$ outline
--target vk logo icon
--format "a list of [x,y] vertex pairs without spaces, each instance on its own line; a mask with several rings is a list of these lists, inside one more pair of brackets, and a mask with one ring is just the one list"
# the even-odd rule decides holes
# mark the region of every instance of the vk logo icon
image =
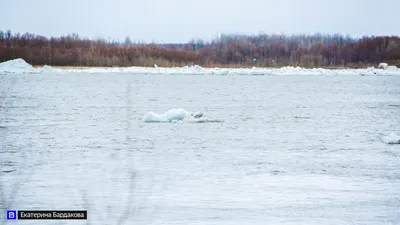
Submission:
[[7,210],[7,220],[16,220],[17,216],[17,214],[16,210]]

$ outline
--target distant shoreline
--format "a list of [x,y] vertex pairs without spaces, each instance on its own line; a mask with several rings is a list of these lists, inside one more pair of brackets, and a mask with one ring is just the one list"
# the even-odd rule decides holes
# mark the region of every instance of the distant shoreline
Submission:
[[[298,67],[306,69],[323,69],[336,70],[357,69],[367,69],[373,67],[378,70],[378,66],[373,66],[351,67],[336,66],[322,67],[312,67],[306,68],[308,67],[294,66],[289,66],[271,67],[255,66],[255,68],[260,69],[278,69],[288,67]],[[145,66],[111,66],[107,67],[103,66],[50,66],[55,69],[70,70],[70,69],[79,70],[94,69],[92,68],[101,69],[122,68],[138,67],[139,68],[155,68],[157,67]],[[248,67],[250,66],[236,65],[222,65],[218,66],[201,66],[202,68],[209,69],[217,68],[224,69],[252,69],[253,67],[254,66]],[[33,65],[34,68],[42,68],[47,65]],[[169,69],[170,68],[183,68],[181,67],[164,67],[160,66],[159,68]],[[190,66],[192,65],[187,65]]]
[[353,39],[339,35],[297,35],[293,36],[260,34],[251,36],[223,35],[210,42],[199,41],[177,44],[135,44],[128,41],[121,43],[87,39],[74,35],[47,38],[39,35],[27,34],[12,34],[10,30],[2,40],[0,34],[0,61],[4,61],[21,58],[31,65],[40,65],[61,66],[56,68],[66,68],[83,69],[90,68],[135,67],[151,67],[155,65],[166,68],[184,67],[190,65],[198,65],[204,68],[251,68],[255,66],[259,68],[282,68],[287,66],[306,68],[344,69],[358,69],[376,67],[381,63],[400,67],[400,36],[390,36],[365,37],[358,39]]
[[251,75],[330,75],[359,75],[363,76],[368,75],[400,75],[400,69],[395,66],[390,66],[385,63],[381,63],[378,68],[372,67],[354,68],[338,67],[340,66],[323,68],[319,67],[313,68],[295,67],[291,66],[275,67],[244,67],[228,68],[212,66],[214,67],[204,67],[196,65],[189,65],[178,67],[159,67],[155,65],[152,67],[141,67],[137,66],[123,67],[106,67],[70,66],[61,66],[35,65],[33,66],[20,57],[0,64],[0,73],[49,73],[53,72],[58,73],[70,72],[83,73],[119,73],[142,74],[176,74],[211,75],[240,75],[244,74]]

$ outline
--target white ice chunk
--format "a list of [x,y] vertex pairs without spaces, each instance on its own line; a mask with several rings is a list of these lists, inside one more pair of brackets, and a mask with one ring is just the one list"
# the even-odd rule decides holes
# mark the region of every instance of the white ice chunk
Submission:
[[15,59],[7,61],[0,63],[0,73],[35,73],[40,72],[40,71],[34,68],[29,64],[22,59],[20,58],[16,58],[18,59]]
[[147,112],[143,118],[143,121],[147,123],[157,123],[164,122],[169,123],[182,122],[186,121],[190,123],[221,123],[225,122],[223,120],[208,118],[204,114],[203,112],[193,112],[185,111],[187,110],[181,108],[177,109],[174,108],[169,110],[162,114],[158,114],[153,112]]
[[379,69],[387,69],[388,65],[387,63],[380,63],[378,66]]
[[42,72],[53,72],[54,71],[52,67],[47,65],[43,66],[40,70]]
[[400,144],[400,136],[393,132],[391,134],[382,138],[382,141],[387,144]]
[[150,123],[159,122],[171,122],[180,121],[185,119],[191,116],[191,115],[192,114],[184,109],[180,108],[178,109],[171,109],[166,112],[162,114],[158,114],[153,112],[149,112],[144,116],[143,121],[146,122]]

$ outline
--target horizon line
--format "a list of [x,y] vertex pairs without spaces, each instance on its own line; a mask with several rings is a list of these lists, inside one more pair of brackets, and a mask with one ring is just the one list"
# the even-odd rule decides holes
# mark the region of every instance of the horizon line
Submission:
[[30,34],[47,38],[56,38],[72,36],[77,35],[80,39],[93,41],[97,40],[101,40],[110,42],[123,43],[128,37],[134,44],[187,44],[191,43],[195,41],[212,42],[223,36],[231,36],[254,37],[266,35],[267,36],[278,36],[289,37],[304,36],[308,37],[313,36],[338,36],[351,39],[358,40],[363,38],[378,37],[400,37],[400,34],[374,35],[375,34],[358,36],[344,33],[336,32],[304,32],[302,33],[298,32],[294,33],[276,32],[260,32],[256,33],[234,32],[219,33],[207,38],[194,37],[187,41],[182,42],[178,41],[174,42],[166,41],[146,41],[134,38],[128,35],[121,39],[110,36],[106,37],[102,35],[97,35],[90,37],[80,34],[76,32],[70,32],[64,33],[60,35],[44,35],[33,32],[26,31],[24,32],[13,31],[10,29],[6,29],[4,30],[0,29],[0,32],[6,33],[10,31],[12,35],[17,35]]

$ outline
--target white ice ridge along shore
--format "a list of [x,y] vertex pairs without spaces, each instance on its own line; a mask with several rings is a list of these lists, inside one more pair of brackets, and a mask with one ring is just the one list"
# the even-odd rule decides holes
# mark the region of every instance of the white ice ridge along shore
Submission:
[[392,66],[385,69],[380,69],[371,67],[363,69],[325,69],[321,68],[307,69],[299,67],[265,68],[259,68],[255,67],[251,68],[204,68],[200,66],[190,66],[170,68],[166,68],[156,67],[152,68],[144,67],[124,67],[102,68],[70,69],[65,69],[53,68],[49,66],[45,66],[41,68],[35,68],[20,58],[0,63],[0,74],[3,73],[116,73],[139,74],[144,74],[183,75],[363,75],[371,76],[376,75],[400,75],[400,69]]

